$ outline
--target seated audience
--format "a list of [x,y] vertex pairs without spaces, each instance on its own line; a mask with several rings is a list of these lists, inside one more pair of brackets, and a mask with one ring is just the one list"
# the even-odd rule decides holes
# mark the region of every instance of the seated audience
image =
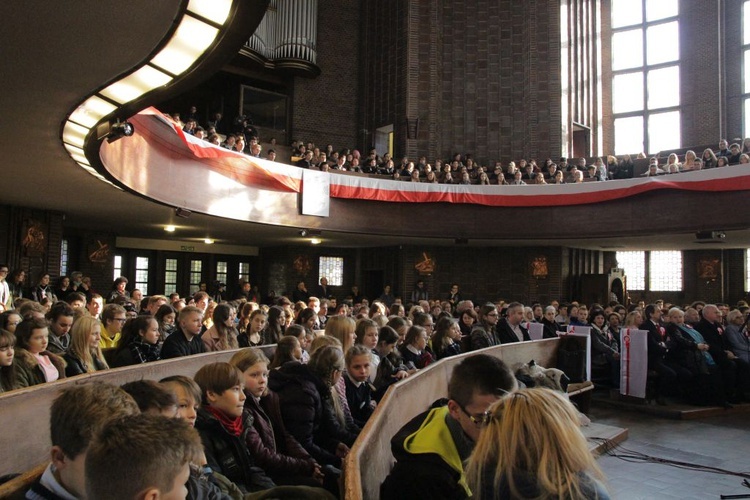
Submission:
[[302,350],[298,338],[290,335],[285,335],[277,344],[277,346],[273,356],[273,360],[269,366],[270,370],[278,369],[287,362],[301,362],[302,358]]
[[175,330],[175,326],[177,316],[177,312],[173,306],[169,304],[165,304],[159,307],[159,308],[154,316],[159,327],[159,342],[160,346]]
[[422,326],[412,326],[407,333],[403,343],[399,348],[400,353],[405,363],[412,363],[418,369],[424,368],[434,361],[433,357],[427,349],[428,339],[427,331]]
[[497,336],[499,343],[504,344],[531,340],[527,330],[523,325],[524,319],[524,306],[517,302],[512,302],[507,306],[506,316],[497,322]]
[[345,381],[347,402],[354,420],[358,426],[363,427],[374,411],[374,401],[371,399],[374,392],[374,387],[369,382],[371,367],[372,356],[371,351],[368,347],[360,344],[354,344],[347,352],[345,356],[346,372],[343,377]]
[[[58,498],[67,499],[83,498],[86,494],[86,460],[90,442],[103,426],[111,422],[117,422],[122,418],[137,415],[139,411],[135,401],[120,388],[108,384],[98,383],[70,385],[62,390],[51,405],[50,412],[51,461],[40,478],[26,494],[26,499],[41,500]],[[102,463],[110,468],[113,463],[108,460]],[[104,474],[108,479],[111,474],[111,470]],[[102,498],[111,498],[106,492]]]
[[14,386],[18,388],[28,387],[65,378],[66,374],[65,361],[60,357],[47,350],[48,340],[48,327],[46,321],[42,319],[30,319],[21,322],[16,329],[15,363],[16,379]]
[[262,345],[263,341],[264,341],[262,332],[263,332],[266,324],[267,318],[266,314],[262,310],[258,309],[251,312],[249,318],[249,322],[246,329],[238,338],[238,343],[239,347],[252,347]]
[[155,361],[159,360],[161,351],[159,344],[159,330],[157,320],[150,316],[139,316],[134,319],[128,321],[123,328],[123,334],[120,342],[116,350],[112,364],[113,367],[118,367],[138,364]]
[[199,409],[196,424],[202,440],[207,463],[212,470],[221,474],[238,486],[243,493],[261,491],[275,486],[272,480],[255,464],[245,441],[248,430],[252,425],[253,419],[249,412],[244,409],[245,397],[243,375],[234,365],[219,362],[206,365],[199,369],[194,378],[201,389],[203,406]]
[[16,339],[15,335],[5,330],[0,329],[0,393],[6,392],[17,388],[16,368],[14,363]]
[[469,458],[486,422],[488,408],[505,394],[517,387],[516,380],[509,368],[499,359],[486,355],[478,354],[462,361],[452,372],[448,387],[449,402],[419,415],[401,428],[391,441],[391,446],[396,463],[381,488],[381,498],[395,499],[438,498],[471,498],[472,493],[467,484],[463,463]]
[[747,323],[743,314],[740,310],[735,309],[729,312],[726,319],[727,323],[725,334],[728,345],[730,349],[736,357],[745,362],[750,364],[750,336],[748,336]]
[[618,388],[620,381],[620,360],[619,345],[614,336],[605,327],[605,314],[603,309],[593,307],[588,320],[591,326],[591,359],[592,371],[599,374],[613,387]]
[[432,349],[437,360],[447,357],[453,356],[461,353],[461,333],[458,322],[450,317],[446,316],[437,321],[436,332],[432,340]]
[[[158,498],[162,499],[186,498],[188,492],[186,484],[190,476],[190,464],[201,452],[201,441],[197,432],[186,422],[180,419],[144,414],[107,422],[91,442],[85,460],[87,498],[106,498],[114,500],[130,500],[138,498]],[[118,464],[118,474],[111,474],[112,464]]]
[[236,311],[233,307],[226,303],[217,304],[213,312],[213,325],[202,334],[201,338],[205,348],[205,352],[212,352],[236,349],[240,346],[237,339],[238,333],[235,327]]
[[[498,345],[501,343],[496,330],[496,326],[498,322],[499,314],[497,307],[491,303],[487,303],[480,308],[478,315],[478,321],[473,325],[470,336],[471,340],[470,344],[472,350]],[[523,312],[521,306],[521,314]]]
[[45,316],[49,325],[49,339],[48,350],[58,355],[62,355],[66,352],[70,345],[70,331],[73,325],[75,312],[67,303],[61,301],[55,303],[50,310]]
[[267,387],[269,374],[268,360],[261,350],[254,349],[242,349],[235,354],[229,362],[243,373],[246,397],[245,408],[254,418],[246,438],[247,446],[256,463],[278,484],[289,484],[318,485],[323,482],[323,473],[321,467],[288,431],[284,425],[279,397]]
[[203,325],[202,326],[203,315],[202,310],[194,306],[186,306],[179,312],[178,319],[178,326],[173,334],[168,337],[162,346],[161,355],[161,359],[167,359],[201,353],[205,352],[205,347],[200,337]]
[[340,378],[345,368],[343,351],[338,346],[325,346],[313,351],[309,364],[287,363],[278,370],[272,371],[269,378],[269,386],[279,397],[283,422],[287,429],[314,459],[322,465],[329,465],[340,469],[343,459],[357,436],[347,430],[340,406],[334,398],[338,395],[333,388]]
[[604,477],[589,449],[587,441],[580,430],[580,419],[574,406],[557,392],[546,389],[531,388],[511,393],[492,405],[482,417],[486,425],[466,466],[468,486],[476,498],[486,499],[497,498],[530,499],[535,498],[608,499],[609,495],[601,482]]
[[102,324],[100,346],[103,348],[112,348],[117,347],[120,341],[122,329],[127,319],[125,308],[120,305],[116,304],[107,304],[103,309],[101,315],[101,320]]
[[88,373],[109,369],[109,367],[104,357],[100,346],[101,324],[96,318],[89,316],[85,316],[78,319],[74,324],[71,331],[71,343],[69,348],[64,357],[66,363],[65,372],[68,377]]

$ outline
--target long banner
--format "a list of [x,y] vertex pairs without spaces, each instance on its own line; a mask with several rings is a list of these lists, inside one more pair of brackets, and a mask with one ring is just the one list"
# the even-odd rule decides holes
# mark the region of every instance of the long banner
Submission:
[[620,335],[621,354],[620,361],[620,394],[640,398],[646,398],[646,387],[648,360],[647,349],[647,331],[625,328],[621,328]]
[[[628,197],[655,190],[671,189],[708,192],[750,190],[750,164],[654,177],[642,177],[624,180],[555,185],[498,186],[419,183],[392,180],[387,178],[330,173],[329,197],[407,203],[463,203],[492,206],[519,207],[544,206],[564,206],[594,203]],[[151,147],[168,148],[171,156],[182,161],[199,161],[207,168],[243,184],[261,189],[302,193],[304,185],[300,168],[249,156],[214,145],[183,132],[179,125],[154,108],[148,108],[129,120],[135,125],[135,133],[142,135]],[[164,134],[178,135],[180,141],[172,141]]]

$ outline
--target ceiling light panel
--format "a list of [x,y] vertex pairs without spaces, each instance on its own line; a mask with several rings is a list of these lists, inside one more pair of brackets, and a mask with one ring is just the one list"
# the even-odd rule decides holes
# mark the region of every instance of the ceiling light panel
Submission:
[[97,96],[92,96],[85,101],[70,115],[69,119],[76,123],[90,128],[97,124],[103,118],[114,111],[117,107],[112,104]]
[[190,0],[188,7],[188,11],[192,12],[219,25],[223,25],[227,18],[231,7],[231,0]]
[[150,66],[146,65],[141,68],[130,75],[112,84],[100,92],[100,94],[121,104],[125,104],[133,100],[154,89],[165,85],[171,81],[172,77],[161,71]]
[[218,29],[186,14],[172,38],[164,48],[152,59],[151,63],[175,75],[179,75],[188,69],[204,52],[213,42],[218,33]]
[[65,125],[62,136],[64,142],[78,147],[83,148],[85,142],[85,138],[90,129],[68,121]]

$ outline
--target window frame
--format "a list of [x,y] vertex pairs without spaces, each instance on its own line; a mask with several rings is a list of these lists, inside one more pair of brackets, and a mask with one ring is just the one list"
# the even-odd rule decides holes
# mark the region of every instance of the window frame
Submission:
[[[636,117],[643,117],[643,153],[650,155],[658,153],[658,151],[651,151],[651,138],[649,134],[649,122],[652,116],[672,112],[677,112],[679,121],[682,116],[682,99],[678,105],[654,109],[649,109],[648,77],[650,72],[666,68],[677,67],[678,72],[682,75],[680,47],[677,60],[653,64],[648,64],[648,28],[676,22],[678,34],[680,29],[680,22],[679,1],[677,15],[652,21],[647,21],[646,3],[650,0],[641,0],[642,20],[638,23],[611,29],[611,40],[619,33],[637,29],[641,29],[642,45],[642,62],[640,66],[616,70],[612,69],[611,82],[613,91],[612,96],[611,114],[613,131],[617,119]],[[643,107],[639,110],[615,113],[615,106],[614,83],[616,77],[634,73],[641,73],[643,93]],[[613,148],[620,154],[633,154],[641,151],[618,151],[616,142]],[[682,144],[682,127],[680,126],[679,134],[680,139],[678,147]],[[613,51],[611,55],[611,61],[615,60],[614,47],[612,42]],[[613,142],[617,134],[613,133]],[[678,78],[678,91],[680,86]]]

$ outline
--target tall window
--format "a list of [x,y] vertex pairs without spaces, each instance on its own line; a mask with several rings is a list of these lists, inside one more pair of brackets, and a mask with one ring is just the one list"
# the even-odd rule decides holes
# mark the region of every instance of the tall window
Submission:
[[135,288],[139,289],[144,296],[149,295],[148,286],[149,262],[149,257],[136,257],[135,282]]
[[218,261],[216,264],[216,280],[222,283],[227,284],[227,262]]
[[742,83],[743,91],[743,122],[744,132],[743,137],[750,136],[750,1],[743,2],[743,23],[742,28],[743,32],[742,36],[743,50],[743,79]]
[[238,279],[241,281],[249,281],[250,268],[250,264],[246,262],[242,262],[240,263],[239,264],[239,273]]
[[649,289],[652,291],[680,291],[683,289],[682,278],[682,252],[678,251],[650,251],[649,268]]
[[[113,281],[117,279],[118,277],[122,276],[122,256],[120,255],[115,255],[114,258],[114,264]],[[145,296],[145,291],[144,294]]]
[[750,291],[750,249],[746,250],[746,280],[745,291]]
[[680,89],[678,0],[612,0],[612,33],[613,107],[615,138],[615,154],[646,152],[652,154],[662,150],[678,148],[681,142],[680,121]]
[[190,260],[190,294],[193,295],[199,290],[202,279],[202,260]]
[[627,288],[630,290],[645,290],[645,285],[646,281],[645,276],[645,251],[617,251],[616,256],[618,266],[624,269],[627,279]]
[[60,271],[60,276],[67,276],[68,272],[69,255],[68,244],[68,240],[63,238],[61,245]]
[[165,287],[164,292],[166,296],[177,291],[177,273],[178,259],[165,259]]
[[328,285],[333,286],[343,286],[343,275],[344,259],[341,257],[331,257],[321,256],[319,260],[319,278],[327,277]]

